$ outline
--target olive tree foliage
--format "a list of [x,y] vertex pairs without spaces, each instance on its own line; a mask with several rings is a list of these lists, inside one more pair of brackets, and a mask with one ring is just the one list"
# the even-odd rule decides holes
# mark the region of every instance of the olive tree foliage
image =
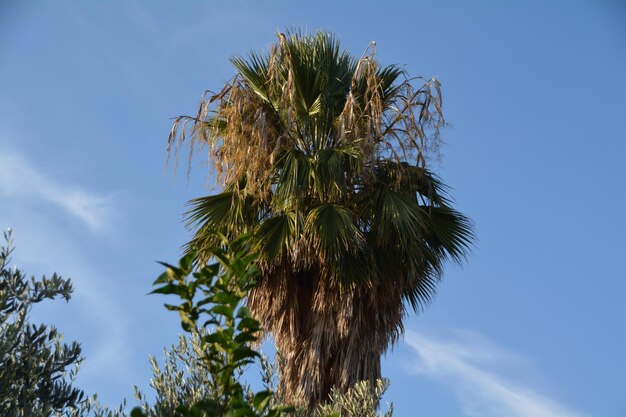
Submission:
[[50,416],[76,413],[84,401],[84,392],[72,385],[81,360],[81,347],[77,342],[63,343],[62,336],[54,326],[30,324],[29,315],[33,306],[41,301],[59,298],[69,301],[72,290],[71,281],[54,274],[50,278],[30,279],[18,268],[10,268],[11,256],[13,250],[11,230],[4,231],[5,246],[0,249],[0,409],[4,415],[17,417],[26,416]]
[[326,403],[319,405],[315,412],[314,417],[319,417],[331,415],[336,415],[344,417],[392,417],[393,413],[393,404],[389,404],[388,411],[379,414],[377,410],[380,402],[389,385],[388,379],[378,379],[374,385],[366,380],[358,382],[350,388],[347,392],[343,393],[337,389],[332,390],[330,398]]
[[[214,399],[215,384],[206,364],[203,360],[203,350],[199,336],[191,334],[180,334],[177,343],[163,349],[163,358],[160,364],[155,356],[150,356],[149,360],[152,370],[152,375],[149,386],[152,392],[146,393],[135,385],[134,390],[134,396],[139,405],[139,410],[147,416],[152,417],[169,417],[179,415],[177,409],[183,406],[189,406],[209,398]],[[114,408],[101,404],[96,396],[87,399],[86,403],[81,412],[71,417],[127,417],[129,414],[126,401]]]
[[153,355],[150,359],[153,375],[149,384],[154,392],[154,400],[150,400],[148,396],[135,386],[135,397],[140,402],[142,410],[151,416],[158,416],[173,415],[177,407],[182,404],[193,404],[211,396],[215,390],[213,381],[205,363],[201,360],[203,353],[200,337],[196,335],[188,336],[181,334],[177,344],[172,346],[168,349],[164,349],[164,360],[161,366]]

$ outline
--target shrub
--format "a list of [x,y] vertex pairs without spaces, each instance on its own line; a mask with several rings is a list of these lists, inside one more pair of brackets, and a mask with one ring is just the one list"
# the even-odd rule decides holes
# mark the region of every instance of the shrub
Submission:
[[70,279],[64,279],[53,273],[52,278],[43,277],[38,280],[33,277],[29,280],[20,269],[9,267],[13,250],[10,228],[3,234],[7,245],[0,248],[0,409],[4,415],[17,417],[48,416],[55,414],[68,413],[79,409],[84,401],[84,393],[72,384],[82,358],[80,345],[75,342],[68,344],[62,343],[62,335],[55,327],[30,323],[29,313],[34,305],[44,300],[60,297],[68,301],[72,292],[72,285]]

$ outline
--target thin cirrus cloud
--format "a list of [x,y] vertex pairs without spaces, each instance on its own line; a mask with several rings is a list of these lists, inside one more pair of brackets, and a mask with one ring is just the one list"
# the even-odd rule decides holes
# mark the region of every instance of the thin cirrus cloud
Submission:
[[417,354],[416,359],[407,369],[410,373],[422,375],[433,378],[449,386],[455,393],[466,416],[497,417],[503,416],[514,417],[582,417],[582,414],[569,408],[546,396],[539,394],[528,387],[516,383],[492,368],[511,363],[525,362],[520,356],[502,350],[475,334],[467,332],[460,334],[457,340],[440,340],[407,330],[405,341]]
[[66,185],[47,177],[34,167],[34,165],[19,153],[10,151],[9,152],[1,151],[0,156],[0,196],[4,193],[5,197],[25,198],[44,203],[52,203],[83,223],[92,231],[97,232],[103,230],[107,222],[113,214],[112,202],[110,197],[97,195],[80,189],[76,187]]
[[33,269],[46,272],[57,271],[65,278],[71,277],[75,290],[69,305],[50,303],[37,307],[32,313],[34,321],[54,322],[61,329],[70,332],[69,340],[78,339],[86,357],[79,374],[81,385],[87,392],[93,392],[102,382],[125,390],[129,380],[136,379],[141,373],[128,342],[136,339],[137,330],[127,307],[118,300],[119,296],[114,282],[99,271],[98,261],[89,258],[83,249],[90,245],[90,241],[76,242],[76,237],[68,234],[64,219],[50,214],[50,206],[56,206],[67,218],[75,219],[95,233],[113,227],[118,217],[110,197],[98,195],[52,177],[19,152],[0,150],[0,222],[0,228],[14,227],[17,246],[14,260],[29,271]]

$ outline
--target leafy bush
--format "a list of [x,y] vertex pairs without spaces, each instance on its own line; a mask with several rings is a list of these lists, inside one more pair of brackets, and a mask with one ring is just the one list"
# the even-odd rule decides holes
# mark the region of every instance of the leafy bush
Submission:
[[[346,417],[378,417],[377,410],[381,399],[389,385],[389,381],[385,379],[380,379],[374,387],[369,381],[361,381],[356,384],[345,393],[342,393],[336,390],[332,390],[331,397],[328,402],[319,406],[315,413],[315,417],[321,417],[331,415]],[[389,410],[383,414],[379,417],[392,417],[393,411],[393,405],[389,403]]]
[[155,357],[151,355],[150,360],[153,375],[150,382],[150,387],[155,391],[155,397],[152,404],[147,397],[138,387],[135,387],[135,397],[140,402],[142,411],[151,416],[170,416],[175,414],[176,408],[180,405],[192,405],[204,399],[213,397],[215,383],[205,363],[201,360],[203,353],[200,335],[188,335],[180,334],[178,344],[172,345],[169,349],[164,349],[164,363],[161,367]]
[[13,250],[12,246],[11,229],[3,233],[6,244],[0,250],[0,409],[5,416],[50,416],[54,414],[69,413],[79,409],[84,400],[84,391],[71,386],[81,361],[81,346],[77,343],[66,344],[62,342],[62,334],[55,328],[42,324],[36,325],[29,322],[29,314],[33,305],[47,299],[63,298],[68,302],[72,291],[72,285],[70,279],[63,279],[55,274],[50,278],[42,277],[39,281],[32,277],[29,281],[21,270],[9,267]]

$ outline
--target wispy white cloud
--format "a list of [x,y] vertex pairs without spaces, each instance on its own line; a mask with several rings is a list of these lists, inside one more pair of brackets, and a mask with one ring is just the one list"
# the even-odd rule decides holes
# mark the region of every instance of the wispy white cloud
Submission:
[[452,387],[460,402],[464,412],[467,416],[494,417],[580,417],[584,415],[573,410],[544,395],[539,394],[527,386],[514,382],[502,372],[493,369],[507,363],[520,364],[526,360],[522,357],[499,348],[481,336],[467,332],[458,334],[455,340],[439,340],[408,330],[405,341],[417,354],[416,361],[408,366],[407,371],[434,378]]
[[73,184],[63,183],[18,152],[0,148],[0,222],[0,228],[12,227],[15,231],[14,235],[16,247],[13,260],[17,266],[36,276],[58,272],[63,276],[72,278],[75,290],[68,306],[61,303],[43,303],[32,311],[33,322],[44,322],[58,326],[69,340],[78,340],[82,345],[86,359],[83,363],[78,377],[82,387],[92,393],[104,382],[125,387],[140,373],[128,341],[133,340],[133,321],[125,305],[119,299],[118,290],[112,280],[101,271],[101,262],[88,256],[89,248],[95,246],[97,240],[112,237],[101,233],[90,237],[80,233],[74,234],[67,228],[65,218],[51,214],[51,207],[56,206],[66,217],[78,220],[90,230],[98,232],[114,228],[119,217],[113,205],[112,198],[84,190]]
[[52,203],[63,210],[68,214],[80,220],[92,231],[101,231],[114,213],[112,198],[85,191],[73,185],[67,185],[48,177],[35,168],[33,164],[20,154],[12,151],[1,151],[0,156],[0,195],[7,197],[24,197],[46,203]]
[[84,249],[92,244],[85,241],[77,242],[62,223],[27,205],[14,203],[9,207],[0,207],[0,219],[7,222],[14,228],[15,249],[13,261],[17,267],[35,276],[57,272],[65,278],[71,278],[74,285],[74,292],[69,303],[50,302],[37,305],[30,314],[34,323],[41,322],[57,326],[67,341],[78,341],[82,346],[85,358],[78,376],[78,385],[89,393],[102,393],[103,386],[115,386],[118,393],[130,388],[130,383],[143,380],[139,377],[142,364],[137,362],[133,348],[136,342],[137,324],[127,306],[119,297],[119,288],[107,273],[100,270],[99,262],[86,254]]

